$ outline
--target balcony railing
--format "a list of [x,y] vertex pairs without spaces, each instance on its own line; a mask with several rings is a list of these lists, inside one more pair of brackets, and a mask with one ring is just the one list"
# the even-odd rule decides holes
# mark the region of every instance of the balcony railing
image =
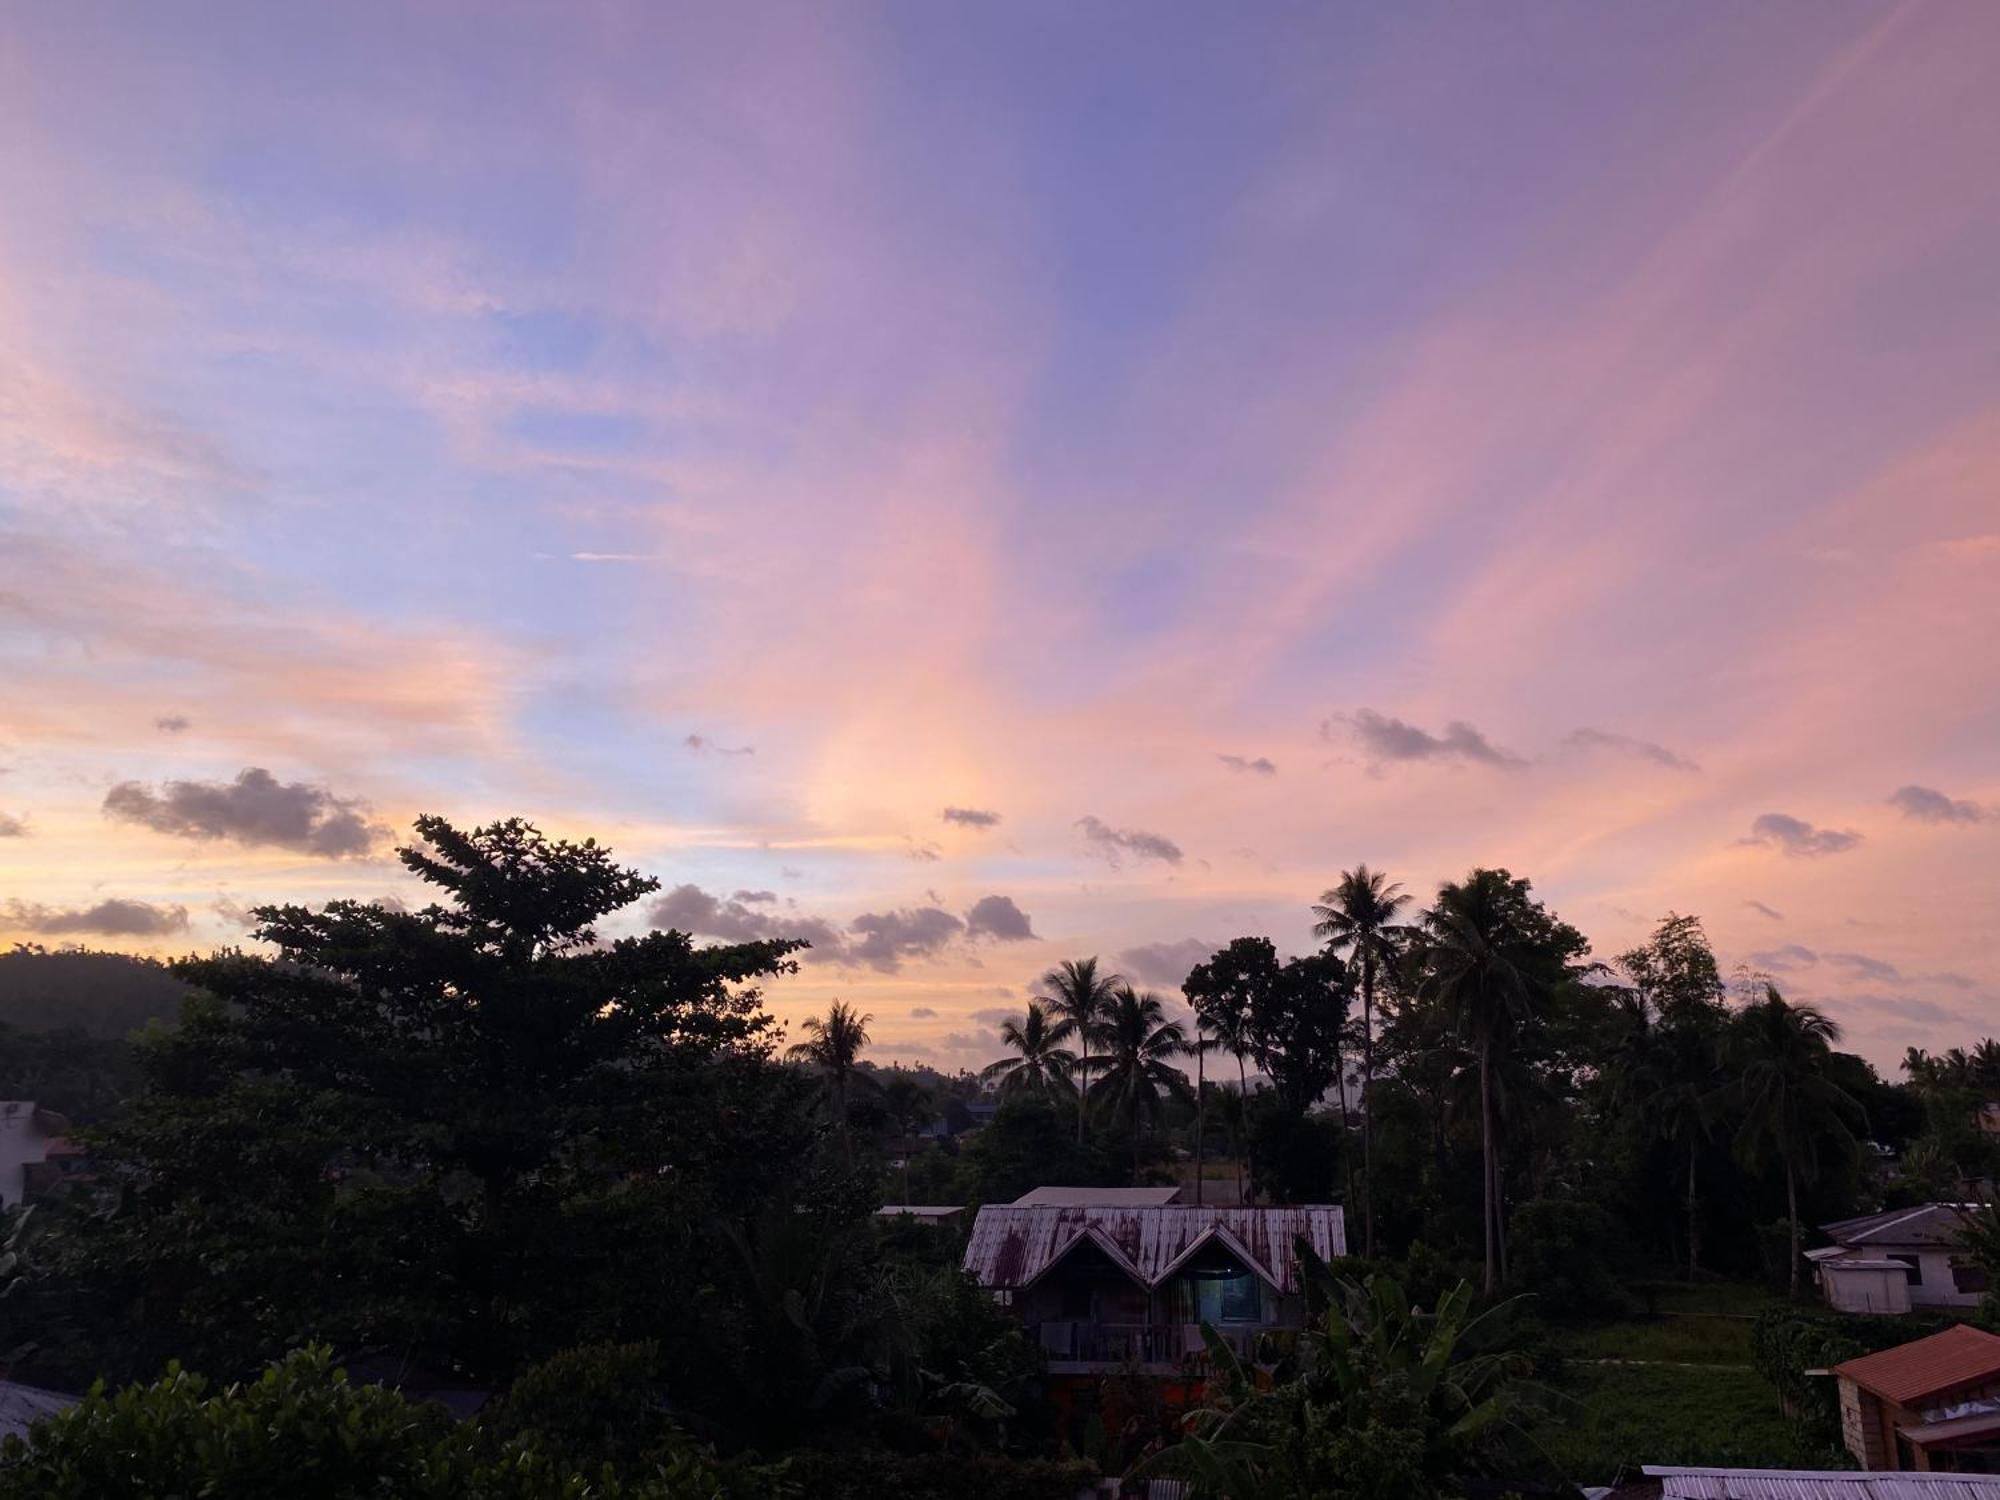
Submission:
[[[1207,1362],[1207,1349],[1199,1324],[1104,1324],[1081,1321],[1056,1320],[1040,1323],[1037,1330],[1042,1348],[1050,1362],[1114,1365],[1131,1364],[1199,1367]],[[1241,1356],[1252,1355],[1257,1337],[1274,1325],[1230,1324],[1216,1328],[1222,1339]]]

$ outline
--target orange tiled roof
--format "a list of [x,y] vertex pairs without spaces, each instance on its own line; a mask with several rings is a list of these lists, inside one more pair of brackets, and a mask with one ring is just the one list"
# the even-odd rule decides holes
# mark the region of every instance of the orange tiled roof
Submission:
[[2000,1380],[2000,1337],[1962,1323],[1925,1338],[1838,1364],[1832,1372],[1893,1403],[1906,1405],[1923,1398],[1986,1380]]

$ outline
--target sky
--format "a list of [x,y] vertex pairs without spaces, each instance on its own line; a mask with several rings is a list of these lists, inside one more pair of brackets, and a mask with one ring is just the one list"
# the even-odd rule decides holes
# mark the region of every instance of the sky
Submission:
[[1878,1064],[2000,1031],[2000,98],[2000,28],[1988,3],[1158,5],[183,4],[68,2],[0,13],[0,937],[170,955],[243,942],[256,903],[415,895],[391,851],[421,812],[598,837],[663,887],[603,930],[813,938],[803,969],[767,992],[788,1022],[842,996],[870,1015],[877,1059],[976,1067],[1051,963],[1089,954],[1171,995],[1191,961],[1242,934],[1304,952],[1319,891],[1364,860],[1421,898],[1478,864],[1509,867],[1611,957],[1670,910],[1700,914],[1720,955],[1825,1008]]

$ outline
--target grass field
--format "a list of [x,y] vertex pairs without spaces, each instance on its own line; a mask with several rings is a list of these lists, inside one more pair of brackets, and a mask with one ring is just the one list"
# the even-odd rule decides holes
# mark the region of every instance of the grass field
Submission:
[[1556,1341],[1565,1361],[1558,1389],[1562,1402],[1533,1434],[1564,1476],[1580,1483],[1607,1483],[1642,1464],[1711,1464],[1756,1467],[1838,1467],[1842,1456],[1803,1450],[1772,1389],[1750,1364],[1752,1318],[1781,1300],[1755,1286],[1708,1284],[1691,1288],[1663,1286],[1648,1289],[1655,1314],[1565,1330]]

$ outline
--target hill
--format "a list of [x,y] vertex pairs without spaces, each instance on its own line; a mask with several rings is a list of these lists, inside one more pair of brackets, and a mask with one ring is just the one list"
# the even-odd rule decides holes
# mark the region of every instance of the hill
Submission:
[[171,975],[159,961],[125,954],[77,949],[45,950],[37,947],[19,946],[0,955],[0,1024],[28,1033],[76,1027],[95,1037],[122,1038],[154,1019],[176,1020],[189,987]]

